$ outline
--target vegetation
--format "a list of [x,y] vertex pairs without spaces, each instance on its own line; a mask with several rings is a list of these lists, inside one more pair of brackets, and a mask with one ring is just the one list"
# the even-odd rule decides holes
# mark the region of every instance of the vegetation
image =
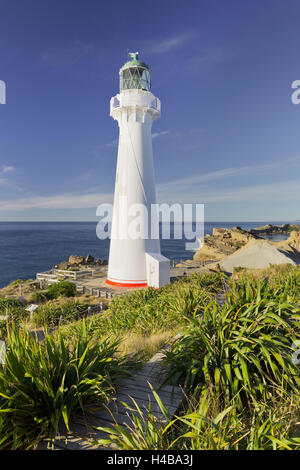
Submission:
[[241,266],[237,266],[233,268],[233,273],[238,273],[245,270],[246,268]]
[[7,286],[0,289],[0,297],[19,296],[20,296],[22,291],[22,295],[26,295],[35,291],[39,288],[39,282],[35,280],[31,279],[24,280],[22,279],[18,279],[14,281],[13,281],[8,285]]
[[[100,428],[106,431],[108,438],[97,443],[103,445],[110,444],[126,450],[143,449],[195,449],[300,449],[300,401],[299,397],[300,369],[293,361],[293,344],[300,344],[300,268],[289,265],[273,266],[265,270],[236,269],[231,279],[219,273],[193,274],[160,289],[138,290],[129,295],[114,298],[102,314],[82,319],[86,303],[72,298],[75,293],[72,283],[64,281],[54,284],[42,293],[43,304],[32,315],[30,322],[36,326],[59,327],[53,336],[47,335],[42,343],[37,343],[25,328],[23,334],[13,323],[27,318],[24,304],[14,300],[0,298],[0,312],[9,312],[6,366],[0,368],[0,448],[31,448],[43,437],[54,437],[59,428],[70,426],[70,416],[80,412],[86,415],[92,406],[100,406],[108,402],[117,381],[147,359],[165,344],[171,342],[170,350],[166,353],[165,364],[168,369],[168,382],[184,386],[188,398],[175,417],[170,416],[158,394],[152,391],[164,417],[164,422],[158,421],[150,406],[145,412],[134,402],[128,410],[133,420],[129,427],[115,425],[111,428]],[[221,292],[223,301],[216,297]]]
[[67,281],[60,281],[49,285],[46,290],[40,292],[36,292],[32,294],[31,299],[32,302],[42,302],[55,299],[61,296],[66,297],[74,297],[76,294],[76,286],[74,283]]
[[22,280],[24,279],[18,279],[13,281],[10,283],[11,288],[12,287],[14,286],[18,286],[26,281]]
[[298,231],[300,230],[300,226],[297,224],[295,225],[290,225],[288,228],[288,232],[294,231]]
[[26,329],[23,333],[15,325],[8,333],[6,363],[5,367],[0,365],[0,448],[8,448],[13,449],[34,447],[42,438],[47,437],[54,438],[59,429],[63,424],[69,430],[69,421],[71,413],[78,411],[87,413],[92,405],[94,409],[108,401],[114,389],[114,385],[120,378],[129,374],[133,364],[127,357],[120,358],[116,355],[118,343],[105,340],[92,345],[86,335],[85,323],[82,322],[81,335],[67,346],[58,334],[56,340],[48,335],[41,344],[36,341]]
[[[87,320],[87,328],[90,335],[95,335],[99,337],[110,334],[121,335],[133,332],[145,337],[155,334],[180,328],[186,324],[186,316],[193,316],[195,312],[199,313],[204,306],[222,286],[222,277],[212,272],[204,275],[194,275],[189,278],[185,278],[170,285],[164,287],[158,290],[151,288],[144,290],[138,290],[128,295],[124,296],[114,297],[111,302],[108,310],[100,316],[96,316]],[[78,326],[80,330],[80,322],[70,325],[60,331],[66,336],[72,336],[75,334]]]
[[11,325],[14,321],[17,324],[19,324],[27,318],[28,314],[25,309],[26,305],[20,301],[16,299],[10,298],[0,298],[0,316],[5,317],[9,317],[6,319],[0,319],[0,340],[6,336],[6,326],[7,324]]
[[173,419],[156,392],[153,393],[164,418],[163,422],[158,420],[150,406],[146,412],[141,409],[133,399],[133,408],[127,405],[128,412],[131,417],[131,424],[125,427],[116,424],[112,427],[102,427],[98,429],[107,433],[107,439],[99,440],[96,444],[101,446],[108,444],[123,450],[288,450],[299,449],[300,443],[300,436],[296,429],[299,423],[295,417],[300,405],[299,397],[281,397],[280,401],[274,401],[270,403],[259,403],[250,413],[240,412],[230,403],[223,407],[219,407],[218,397],[206,389],[202,390],[196,389],[188,404],[187,409]]
[[231,303],[226,303],[221,307],[214,301],[206,305],[202,317],[189,319],[189,325],[182,335],[173,345],[171,351],[167,353],[166,360],[170,369],[169,377],[178,382],[182,377],[185,387],[191,388],[199,384],[211,389],[227,404],[232,399],[238,411],[253,405],[263,399],[267,401],[274,393],[278,389],[294,393],[300,386],[299,368],[292,360],[292,345],[299,335],[295,330],[295,324],[300,322],[300,305],[284,304],[274,301],[269,301],[260,300],[240,307]]
[[300,377],[299,366],[292,361],[293,343],[299,341],[300,335],[299,269],[284,269],[273,272],[270,279],[257,279],[244,273],[236,280],[227,282],[228,290],[224,305],[220,306],[214,299],[194,311],[193,316],[185,316],[186,324],[181,335],[173,344],[170,351],[166,353],[166,363],[169,369],[168,381],[184,385],[189,397],[189,404],[172,420],[157,394],[153,392],[168,424],[158,422],[150,407],[145,413],[136,405],[131,412],[132,424],[129,429],[118,425],[104,429],[108,435],[107,441],[123,449],[292,449],[300,447],[299,418],[299,393]]
[[30,320],[30,325],[37,327],[41,327],[45,326],[52,327],[56,327],[60,325],[69,323],[77,320],[83,317],[87,312],[88,305],[81,302],[77,300],[65,300],[65,301],[58,303],[51,301],[45,304],[38,307],[33,314]]

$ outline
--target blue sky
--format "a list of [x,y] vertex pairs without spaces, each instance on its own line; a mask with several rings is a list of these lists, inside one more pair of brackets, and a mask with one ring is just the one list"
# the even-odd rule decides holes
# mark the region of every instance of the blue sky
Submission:
[[117,151],[118,126],[109,116],[109,99],[118,92],[118,71],[127,58],[127,51],[140,51],[140,56],[152,69],[152,92],[162,100],[162,116],[153,124],[153,143],[158,202],[205,203],[206,219],[212,221],[252,221],[299,220],[300,180],[300,106],[291,103],[291,83],[300,78],[299,57],[299,26],[300,4],[299,0],[166,0],[143,2],[133,0],[104,2],[93,0],[1,0],[0,79],[7,83],[7,103],[0,106],[0,220],[94,220],[97,204],[112,201]]

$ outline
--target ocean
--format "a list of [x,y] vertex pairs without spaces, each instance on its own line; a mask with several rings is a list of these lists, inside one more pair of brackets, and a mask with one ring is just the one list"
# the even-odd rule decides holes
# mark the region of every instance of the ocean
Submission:
[[[0,288],[17,279],[35,278],[35,273],[49,269],[54,265],[69,258],[73,254],[79,254],[85,256],[89,253],[96,258],[108,259],[109,247],[109,240],[99,240],[96,235],[96,222],[0,222]],[[161,252],[169,259],[178,261],[192,258],[194,253],[185,249],[186,239],[171,239],[169,240],[161,239]],[[263,222],[210,222],[205,224],[205,234],[211,234],[214,227],[220,227],[231,228],[238,225],[245,230],[266,224]],[[286,234],[271,238],[275,241],[287,238]],[[279,225],[284,222],[272,222]],[[172,235],[174,227],[171,227]]]

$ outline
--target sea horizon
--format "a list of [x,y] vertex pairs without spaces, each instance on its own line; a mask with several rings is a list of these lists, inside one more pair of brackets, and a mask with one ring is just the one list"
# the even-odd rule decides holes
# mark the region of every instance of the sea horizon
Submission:
[[[98,259],[107,260],[109,252],[109,239],[99,240],[96,235],[96,229],[97,221],[64,221],[0,221],[0,288],[17,279],[35,278],[36,273],[48,270],[56,264],[68,259],[70,255],[77,254],[85,256],[89,254]],[[195,252],[185,249],[186,238],[178,239],[171,238],[171,240],[161,239],[161,253],[171,260],[178,261],[192,259]],[[218,227],[231,228],[238,226],[245,230],[270,223],[274,225],[279,225],[287,223],[295,223],[296,221],[281,221],[220,221],[204,222],[204,234],[211,234],[213,229]],[[287,238],[287,235],[276,235],[268,238],[277,241]],[[172,238],[172,227],[175,223],[171,223],[171,236]],[[76,226],[76,230],[71,229]]]

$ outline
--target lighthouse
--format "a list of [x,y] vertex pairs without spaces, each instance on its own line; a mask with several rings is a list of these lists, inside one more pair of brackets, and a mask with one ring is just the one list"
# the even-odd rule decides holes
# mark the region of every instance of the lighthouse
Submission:
[[160,117],[161,102],[151,91],[151,72],[148,66],[140,60],[137,53],[129,53],[130,59],[120,68],[120,93],[110,99],[110,116],[119,123],[119,139],[112,222],[108,270],[106,283],[114,286],[132,288],[152,286],[159,288],[170,281],[170,264],[168,259],[161,255],[159,238],[156,228],[152,226],[158,223],[152,145],[152,122]]

